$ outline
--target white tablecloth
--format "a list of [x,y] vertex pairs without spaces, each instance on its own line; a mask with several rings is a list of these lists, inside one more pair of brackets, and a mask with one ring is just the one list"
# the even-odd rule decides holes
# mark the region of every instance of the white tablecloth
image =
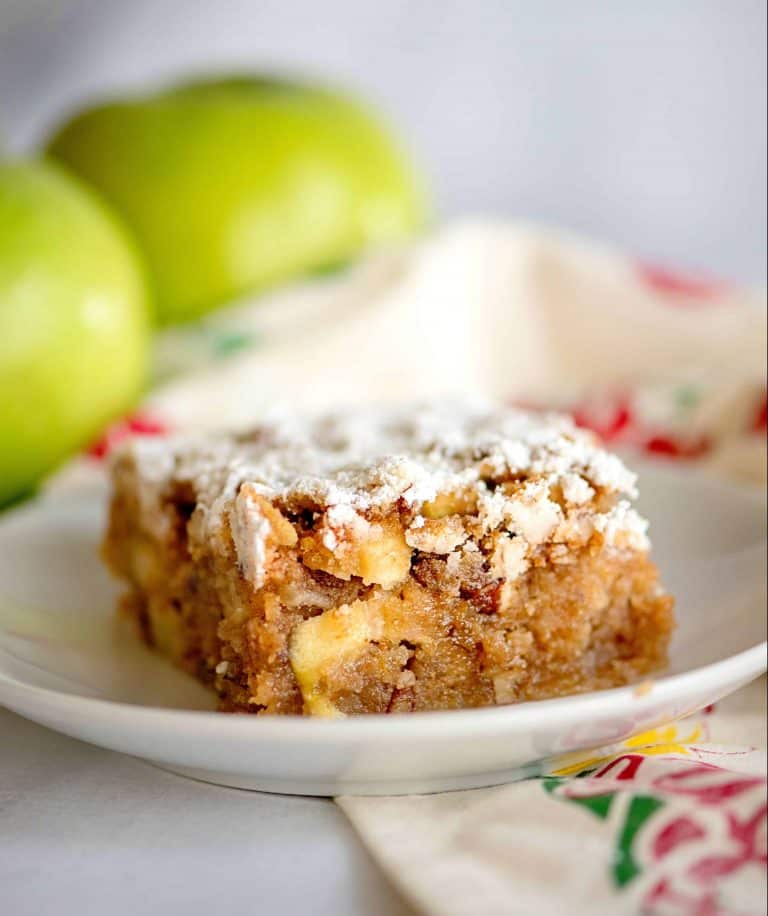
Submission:
[[137,759],[106,751],[54,733],[0,708],[0,912],[5,916],[60,916],[96,914],[114,916],[162,913],[166,916],[203,916],[226,912],[255,916],[294,916],[407,916],[412,912],[391,889],[368,856],[341,811],[329,800],[259,794],[198,783],[167,773]]

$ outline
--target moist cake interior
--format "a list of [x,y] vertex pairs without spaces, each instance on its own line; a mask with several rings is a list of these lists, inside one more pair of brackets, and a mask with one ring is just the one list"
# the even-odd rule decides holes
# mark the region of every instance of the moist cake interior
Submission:
[[442,405],[330,415],[312,420],[275,420],[244,434],[200,439],[136,440],[119,451],[113,465],[114,492],[103,556],[127,587],[121,606],[144,640],[217,691],[223,711],[331,716],[472,707],[541,698],[624,684],[663,668],[673,623],[672,604],[649,557],[648,526],[630,505],[635,493],[635,476],[566,418],[495,407]]

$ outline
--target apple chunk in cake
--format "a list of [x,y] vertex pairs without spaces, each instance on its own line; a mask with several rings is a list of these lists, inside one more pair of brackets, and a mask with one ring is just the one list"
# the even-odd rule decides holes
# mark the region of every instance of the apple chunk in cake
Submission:
[[673,622],[671,598],[663,591],[650,556],[645,523],[632,507],[635,476],[566,418],[500,408],[416,407],[410,410],[348,412],[314,419],[264,423],[247,434],[167,441],[137,440],[122,448],[113,462],[113,497],[103,556],[127,587],[121,610],[135,621],[143,639],[218,691],[222,710],[323,716],[473,707],[547,697],[623,684],[663,667]]

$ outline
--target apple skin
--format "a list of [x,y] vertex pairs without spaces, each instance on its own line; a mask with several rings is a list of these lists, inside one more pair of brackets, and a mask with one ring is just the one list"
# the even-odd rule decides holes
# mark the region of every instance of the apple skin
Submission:
[[28,494],[42,477],[67,456],[96,436],[109,420],[131,407],[144,382],[150,325],[144,274],[135,248],[122,227],[95,194],[57,166],[38,162],[0,162],[0,507]]
[[292,277],[346,261],[369,245],[403,239],[418,230],[424,222],[424,195],[406,159],[384,126],[359,103],[337,93],[292,82],[254,77],[244,77],[188,84],[153,95],[110,103],[87,110],[62,127],[49,142],[47,151],[96,187],[121,215],[143,248],[151,278],[158,324],[191,320],[223,304]]

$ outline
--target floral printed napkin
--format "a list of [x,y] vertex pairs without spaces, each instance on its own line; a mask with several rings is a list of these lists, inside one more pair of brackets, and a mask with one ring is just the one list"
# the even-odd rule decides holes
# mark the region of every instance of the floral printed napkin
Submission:
[[[420,245],[379,254],[345,273],[220,312],[201,325],[168,333],[158,347],[158,386],[138,415],[115,427],[80,467],[96,461],[122,436],[240,425],[279,405],[309,409],[369,399],[386,400],[479,392],[531,407],[562,407],[612,445],[673,460],[705,463],[713,472],[765,484],[766,395],[765,390],[766,318],[764,295],[679,275],[562,234],[504,223],[467,223],[448,227]],[[661,916],[737,916],[765,912],[766,818],[765,698],[763,682],[710,715],[672,725],[612,747],[560,760],[539,778],[499,788],[408,798],[344,798],[338,800],[371,852],[412,903],[431,916],[646,913]]]
[[725,473],[762,481],[765,472],[766,384],[765,294],[687,278],[632,261],[614,251],[566,235],[507,223],[459,223],[416,245],[377,254],[341,274],[310,282],[217,312],[202,323],[165,332],[157,347],[156,374],[163,382],[150,394],[140,415],[112,435],[129,433],[131,424],[141,433],[240,426],[275,408],[311,409],[370,401],[408,400],[479,393],[530,406],[562,407],[572,411],[579,423],[594,428],[611,444],[674,459],[704,458]]
[[734,722],[742,741],[755,742],[764,731],[764,716],[750,710],[759,709],[765,685],[761,681],[713,714],[655,730],[614,747],[559,760],[540,778],[493,789],[404,798],[343,798],[338,800],[370,849],[405,895],[425,912],[447,916],[491,916],[497,914],[597,914],[641,913],[707,916],[765,912],[766,826],[765,752],[747,746],[717,744],[720,720],[728,741],[734,740]]

